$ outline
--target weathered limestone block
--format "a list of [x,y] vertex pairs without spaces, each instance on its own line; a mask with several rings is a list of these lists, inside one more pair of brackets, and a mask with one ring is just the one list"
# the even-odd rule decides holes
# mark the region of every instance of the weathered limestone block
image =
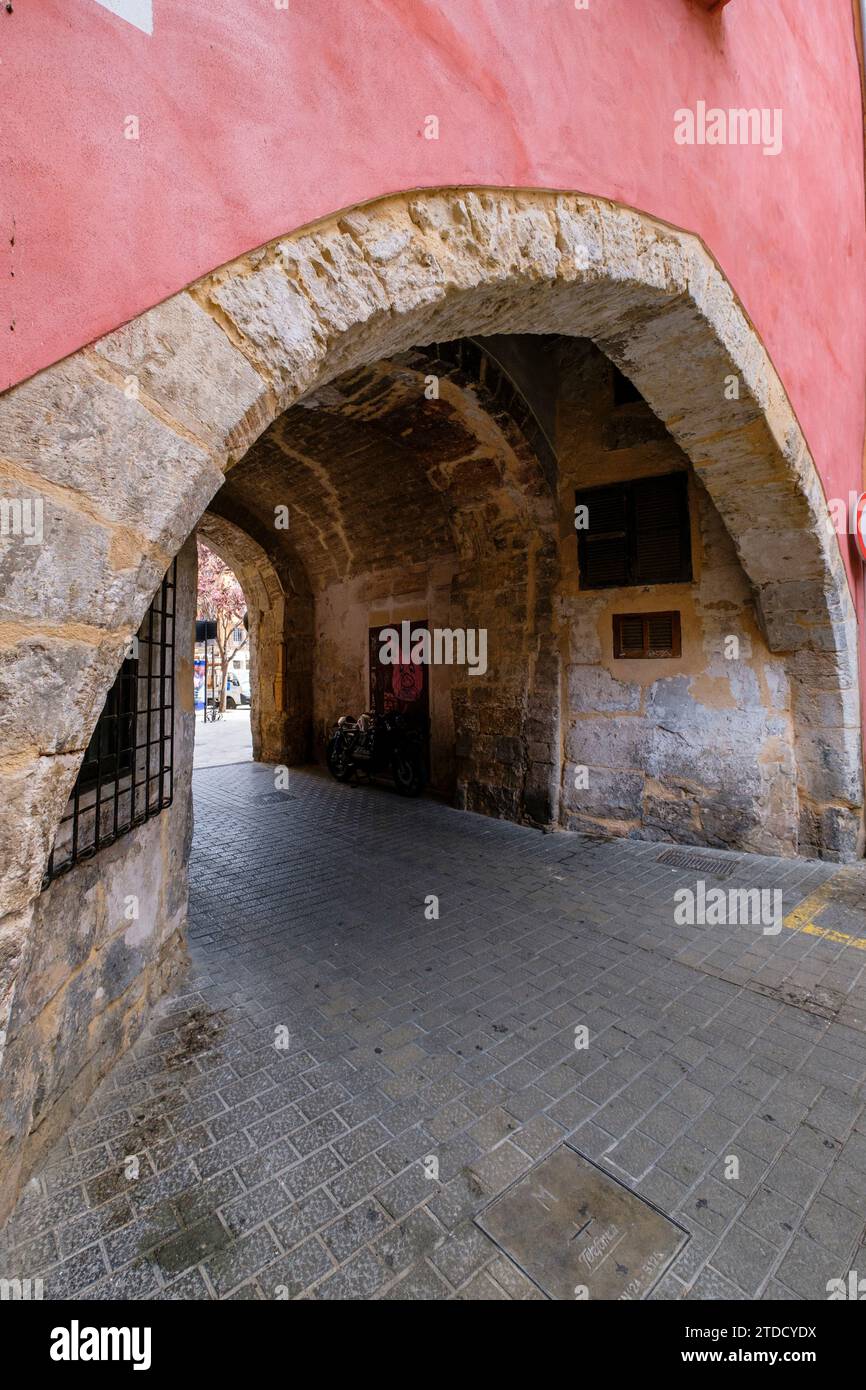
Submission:
[[[51,484],[69,508],[78,505],[86,516],[128,529],[129,539],[121,531],[117,549],[129,551],[112,562],[113,569],[135,567],[134,551],[157,543],[167,557],[173,555],[221,482],[221,474],[205,452],[155,418],[142,403],[127,398],[122,389],[98,376],[82,352],[43,372],[5,394],[0,412],[0,458],[27,469],[38,488],[39,479]],[[56,533],[52,538],[52,552],[57,559],[62,542]]]
[[81,750],[90,733],[94,710],[102,692],[113,678],[122,657],[123,643],[118,637],[98,644],[72,637],[35,635],[24,636],[14,644],[0,646],[0,703],[5,715],[0,738],[5,757],[40,747],[45,754]]
[[700,801],[694,790],[649,778],[646,782],[640,810],[641,826],[631,833],[637,838],[657,839],[696,844],[706,843],[704,827],[702,822]]
[[279,264],[263,264],[246,275],[223,278],[209,288],[209,296],[228,317],[259,369],[264,370],[282,398],[294,397],[313,383],[321,352],[322,335],[314,308],[299,288],[289,280]]
[[574,828],[574,815],[602,820],[634,821],[639,818],[645,778],[643,773],[591,766],[587,787],[575,786],[577,767],[566,762],[563,782],[563,806],[569,828]]
[[80,759],[78,754],[41,756],[20,754],[3,773],[3,794],[0,800],[0,841],[5,849],[0,871],[0,922],[4,914],[23,910],[39,890],[50,845]]
[[[33,900],[38,884],[26,879],[44,860],[47,845],[32,845],[29,860],[18,865],[29,906],[20,916],[0,922],[0,1008],[9,983],[2,978],[3,943],[7,942],[16,980],[6,1027],[6,1050],[0,1077],[0,1213],[4,1212],[44,1148],[54,1141],[115,1060],[137,1036],[149,1005],[178,978],[186,962],[184,935],[188,888],[186,872],[192,826],[191,775],[193,737],[192,674],[196,573],[195,542],[190,541],[178,557],[176,609],[175,775],[173,805],[60,877]],[[62,795],[49,813],[29,817],[16,807],[21,822],[36,832],[53,831],[65,802],[69,758],[55,757],[39,762],[56,782],[40,794]],[[36,796],[31,767],[21,795]]]
[[641,689],[633,683],[616,679],[602,666],[576,665],[568,669],[568,690],[570,706],[575,711],[621,712],[636,711],[641,707]]
[[274,412],[266,383],[200,306],[187,294],[179,294],[98,341],[92,349],[126,378],[135,378],[143,392],[186,430],[204,442],[210,451],[247,449]]
[[613,716],[591,716],[577,718],[569,729],[566,741],[566,756],[573,763],[585,766],[625,769],[639,769],[645,760],[648,734],[646,722],[643,718],[626,715],[621,717]]
[[138,582],[156,584],[164,571],[164,557],[156,563],[149,558],[146,538],[125,534],[47,496],[43,509],[44,541],[33,547],[16,537],[3,545],[0,558],[0,623],[26,622],[41,626],[57,626],[66,623],[108,628],[131,619]]
[[858,805],[861,792],[862,774],[858,756],[859,732],[857,726],[825,729],[804,726],[800,731],[797,747],[798,773],[808,787],[811,796],[818,800],[847,802],[850,808]]

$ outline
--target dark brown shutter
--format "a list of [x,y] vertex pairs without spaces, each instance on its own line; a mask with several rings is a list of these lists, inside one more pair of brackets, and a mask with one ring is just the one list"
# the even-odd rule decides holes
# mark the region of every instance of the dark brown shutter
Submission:
[[588,513],[588,529],[579,531],[579,560],[582,588],[620,587],[629,584],[628,500],[628,486],[613,487],[592,489],[576,494],[576,504],[586,506]]
[[645,654],[644,625],[642,618],[637,616],[622,615],[619,619],[619,638],[617,655],[625,657],[641,657]]
[[576,506],[586,506],[588,514],[588,528],[578,530],[578,554],[581,589],[592,589],[684,582],[692,578],[687,476],[684,472],[638,480],[620,485],[588,489],[575,493]]
[[679,611],[636,614],[613,614],[613,635],[614,657],[620,659],[678,658],[681,654],[681,628]]
[[673,474],[636,481],[631,486],[632,583],[639,584],[686,582],[691,579],[690,535],[688,522],[687,479],[686,474]]

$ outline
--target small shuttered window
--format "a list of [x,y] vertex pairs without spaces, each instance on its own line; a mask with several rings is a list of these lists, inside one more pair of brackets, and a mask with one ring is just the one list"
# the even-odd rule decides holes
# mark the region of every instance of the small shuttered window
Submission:
[[679,611],[635,614],[617,614],[613,616],[613,637],[614,657],[620,659],[642,659],[679,657],[681,653],[681,628]]
[[588,589],[688,582],[692,579],[687,476],[683,471],[609,486],[583,490],[576,493],[576,521],[581,588]]

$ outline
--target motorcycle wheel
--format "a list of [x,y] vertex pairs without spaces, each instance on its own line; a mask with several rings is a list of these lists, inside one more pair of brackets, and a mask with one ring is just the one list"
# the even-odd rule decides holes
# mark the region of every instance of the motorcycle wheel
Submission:
[[350,755],[346,749],[341,738],[335,736],[329,741],[326,758],[328,768],[332,775],[338,782],[345,783],[351,779],[354,769],[354,765]]
[[397,792],[403,796],[412,797],[420,795],[425,785],[425,779],[424,770],[420,760],[404,750],[396,752],[392,761],[392,774]]

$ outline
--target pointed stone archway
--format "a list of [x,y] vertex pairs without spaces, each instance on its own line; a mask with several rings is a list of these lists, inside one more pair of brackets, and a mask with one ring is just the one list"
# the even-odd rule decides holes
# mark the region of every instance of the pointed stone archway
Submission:
[[[793,696],[802,852],[843,859],[860,852],[862,792],[856,622],[845,570],[817,471],[782,385],[729,284],[699,239],[631,210],[592,198],[558,193],[450,190],[394,196],[275,241],[234,262],[0,397],[0,471],[5,498],[41,504],[43,542],[7,544],[3,559],[0,697],[3,701],[2,834],[10,850],[0,872],[0,1028],[8,1017],[32,911],[57,824],[120,658],[171,558],[201,518],[229,470],[280,412],[342,374],[419,345],[478,335],[550,333],[589,337],[631,378],[689,458],[732,536],[771,650],[786,655]],[[724,387],[736,378],[736,399]]]

